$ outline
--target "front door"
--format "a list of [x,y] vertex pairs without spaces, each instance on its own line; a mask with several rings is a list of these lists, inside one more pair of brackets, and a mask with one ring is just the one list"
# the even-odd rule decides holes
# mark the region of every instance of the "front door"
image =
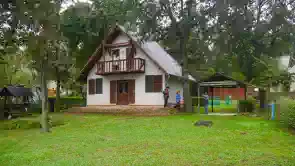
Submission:
[[128,87],[128,81],[118,81],[118,87],[117,85],[118,89],[117,104],[120,105],[128,105],[129,103]]

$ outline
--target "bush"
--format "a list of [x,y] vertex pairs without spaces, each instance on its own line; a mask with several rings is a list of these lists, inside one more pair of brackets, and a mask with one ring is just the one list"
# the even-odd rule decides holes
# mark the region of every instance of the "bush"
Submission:
[[[7,130],[24,129],[28,129],[41,128],[40,120],[38,119],[16,119],[12,120],[6,121],[0,124],[0,129]],[[49,122],[50,127],[53,127],[63,125],[64,123],[63,119],[59,118],[58,119],[54,118],[55,119],[50,119]]]
[[280,107],[280,121],[285,125],[291,128],[295,129],[295,101],[291,99],[282,97],[279,101]]
[[6,121],[2,124],[0,125],[1,129],[7,130],[22,129],[39,128],[40,126],[40,122],[36,120],[28,120],[17,119],[13,120]]
[[192,97],[192,105],[194,106],[198,106],[198,103],[200,97],[200,106],[204,106],[205,105],[205,101],[203,97],[202,97],[194,96],[196,97]]
[[239,100],[239,111],[242,112],[253,112],[255,108],[255,101],[254,101],[251,99],[247,100]]
[[[64,110],[75,106],[85,106],[86,102],[82,97],[61,97],[60,100],[60,110]],[[49,102],[49,111],[50,109],[52,113],[54,109],[54,106],[56,98],[54,97],[50,97],[48,98]]]

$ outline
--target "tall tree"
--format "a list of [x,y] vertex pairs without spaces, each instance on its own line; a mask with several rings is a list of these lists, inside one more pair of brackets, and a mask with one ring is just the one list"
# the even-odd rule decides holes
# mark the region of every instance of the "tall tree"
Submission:
[[[110,0],[106,1],[96,0],[91,0],[90,3],[77,3],[71,6],[62,13],[62,20],[61,29],[65,37],[69,39],[69,46],[73,54],[75,54],[76,60],[76,68],[82,69],[89,58],[104,38],[104,37],[110,28],[117,23],[123,25],[124,25],[127,20],[131,18],[129,12],[136,13],[136,14],[140,13],[139,6],[139,0]],[[132,19],[136,21],[137,17],[134,13]]]
[[28,1],[18,1],[20,8],[18,12],[22,14],[19,19],[22,26],[29,34],[27,38],[27,45],[31,56],[34,63],[34,68],[39,72],[40,78],[42,105],[42,114],[41,119],[42,131],[49,132],[48,115],[48,100],[47,81],[49,74],[50,68],[52,64],[52,54],[56,48],[56,41],[60,39],[60,35],[58,27],[60,19],[59,13],[61,8],[62,0],[45,0],[43,1],[32,0]]

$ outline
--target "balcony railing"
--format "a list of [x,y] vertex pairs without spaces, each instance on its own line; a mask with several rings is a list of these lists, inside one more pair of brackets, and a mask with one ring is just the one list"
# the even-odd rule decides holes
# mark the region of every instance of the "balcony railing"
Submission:
[[130,59],[118,60],[110,61],[98,62],[97,65],[97,73],[95,74],[102,75],[116,74],[123,73],[144,73],[145,71],[145,60],[140,58],[134,58]]

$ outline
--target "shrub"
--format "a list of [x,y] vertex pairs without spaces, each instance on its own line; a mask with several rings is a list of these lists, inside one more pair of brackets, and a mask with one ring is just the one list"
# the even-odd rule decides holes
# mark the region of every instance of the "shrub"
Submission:
[[205,100],[204,102],[204,98],[200,97],[194,96],[196,97],[192,97],[192,105],[194,106],[198,106],[198,105],[199,97],[200,99],[200,106],[204,106]]
[[239,111],[242,112],[253,112],[255,108],[255,102],[251,99],[247,100],[239,100]]
[[280,120],[283,124],[287,126],[295,129],[295,101],[291,99],[282,97],[279,101],[280,107]]
[[1,125],[1,129],[7,130],[22,129],[39,128],[40,126],[40,122],[38,120],[16,119],[15,120],[11,120],[3,122]]
[[[74,97],[61,97],[60,100],[60,109],[63,110],[76,106],[85,106],[86,102],[82,97],[77,97],[78,96]],[[49,102],[49,110],[54,110],[54,106],[56,98],[54,97],[50,97],[48,98]]]
[[[23,129],[27,129],[40,128],[41,126],[40,122],[40,118],[38,118],[34,117],[36,118],[22,119],[22,118],[10,120],[4,121],[0,124],[0,129],[8,130]],[[50,116],[49,119],[49,123],[50,127],[53,127],[57,126],[65,124],[63,118],[55,116],[53,117]]]

